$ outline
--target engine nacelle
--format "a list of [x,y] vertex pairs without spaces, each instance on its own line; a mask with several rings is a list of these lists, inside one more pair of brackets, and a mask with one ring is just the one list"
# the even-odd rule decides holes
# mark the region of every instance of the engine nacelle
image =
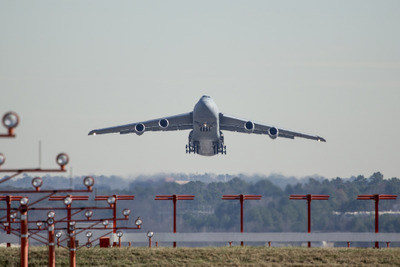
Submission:
[[135,125],[134,130],[135,128],[135,133],[138,135],[142,135],[144,133],[145,129],[145,125],[143,123],[139,123]]
[[251,133],[254,131],[255,126],[253,122],[251,121],[247,121],[244,125],[245,131]]
[[159,121],[159,125],[162,130],[165,130],[169,125],[169,121],[166,119],[162,119]]
[[271,139],[275,139],[277,138],[279,134],[279,130],[275,127],[272,127],[268,129],[268,134]]

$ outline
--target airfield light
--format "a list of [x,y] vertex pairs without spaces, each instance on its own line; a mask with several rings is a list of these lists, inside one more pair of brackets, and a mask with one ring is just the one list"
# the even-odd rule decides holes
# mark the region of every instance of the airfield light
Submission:
[[88,220],[90,220],[93,214],[93,211],[92,210],[88,210],[86,211],[85,212],[85,216],[86,216]]
[[[357,200],[375,200],[375,233],[379,233],[379,201],[382,200],[393,200],[397,199],[397,195],[376,194],[375,194],[371,195],[358,195]],[[375,242],[375,248],[379,248],[379,242]]]
[[[243,212],[244,200],[260,200],[262,196],[260,195],[245,195],[242,194],[238,195],[223,195],[222,200],[239,200],[240,202],[240,222],[241,226],[240,230],[242,234],[243,233],[244,223],[243,224],[244,220]],[[244,246],[244,242],[242,240],[241,242],[241,246]]]
[[48,226],[49,225],[53,225],[54,223],[54,218],[48,218],[47,221]]
[[114,203],[115,205],[116,200],[117,199],[113,196],[110,196],[107,200],[108,203],[111,207]]
[[69,224],[69,228],[71,238],[73,235],[74,237],[75,225],[76,225],[75,221],[70,221]]
[[[310,195],[312,194],[302,195],[301,195],[294,194],[290,195],[289,199],[294,200],[307,200],[307,211],[308,229],[308,233],[311,233],[311,201],[314,200],[329,200],[329,195]],[[311,242],[308,242],[308,247],[311,247]]]
[[86,232],[86,236],[87,238],[91,238],[93,234],[91,233],[93,232],[90,231]]
[[33,187],[35,187],[36,191],[39,191],[41,186],[42,186],[43,182],[42,178],[38,177],[34,177],[36,178],[33,178],[32,183]]
[[88,187],[89,190],[91,190],[91,188],[94,184],[94,178],[90,176],[87,176],[85,177],[83,182],[86,187]]
[[50,211],[47,213],[47,217],[50,218],[54,218],[55,216],[55,212],[54,211]]
[[15,128],[18,125],[19,121],[19,116],[14,112],[7,112],[3,117],[2,121],[4,126],[9,129]]
[[57,164],[60,165],[61,169],[63,170],[65,169],[65,165],[67,165],[69,161],[69,158],[67,154],[65,153],[61,153],[57,155],[56,160]]
[[0,153],[0,166],[4,164],[6,159],[7,158],[3,155],[5,154]]
[[108,228],[107,227],[109,223],[109,221],[107,220],[103,220],[102,223],[104,226],[104,228]]
[[54,224],[54,222],[55,212],[53,211],[49,211],[47,214],[48,219],[47,220],[47,224],[50,225]]
[[151,231],[149,231],[148,230],[147,235],[149,238],[153,237],[154,233]]
[[154,234],[152,231],[148,231],[147,234],[148,239],[149,237],[149,248],[151,248],[152,242],[151,240]]
[[125,217],[127,220],[131,212],[130,209],[124,208],[126,209],[123,209],[122,213]]
[[26,197],[22,197],[24,198],[21,198],[20,203],[22,205],[27,205],[29,201],[30,200]]
[[41,228],[43,224],[43,222],[42,221],[38,221],[37,220],[36,225],[38,228],[38,229],[42,229]]
[[7,222],[5,222],[4,221],[3,226],[7,228],[9,225],[9,223]]
[[13,222],[17,217],[17,213],[16,212],[12,212],[10,215],[10,218]]
[[139,228],[141,227],[142,221],[139,216],[135,221],[136,226]]
[[118,247],[121,247],[121,237],[123,236],[123,232],[121,231],[117,231],[116,234],[118,238]]
[[54,235],[58,238],[61,238],[62,234],[62,233],[63,232],[59,231]]
[[117,237],[121,238],[123,236],[123,232],[121,231],[117,231],[116,236],[117,234]]
[[72,198],[68,196],[64,199],[64,204],[68,206],[71,205],[72,201]]

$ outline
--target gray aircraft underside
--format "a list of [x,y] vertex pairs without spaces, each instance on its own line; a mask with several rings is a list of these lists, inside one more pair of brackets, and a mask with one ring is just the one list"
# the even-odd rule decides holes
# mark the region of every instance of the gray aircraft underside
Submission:
[[190,130],[188,143],[186,146],[186,153],[193,153],[206,156],[212,156],[218,154],[226,154],[226,147],[224,144],[224,139],[223,130],[245,133],[263,134],[268,136],[273,139],[280,137],[292,139],[296,137],[304,138],[323,142],[327,142],[324,138],[283,129],[272,126],[238,118],[219,112],[218,107],[210,96],[203,96],[197,103],[192,112],[151,120],[89,131],[89,135],[105,134],[118,132],[122,134],[136,133],[137,135],[141,135],[147,131],[165,131]]

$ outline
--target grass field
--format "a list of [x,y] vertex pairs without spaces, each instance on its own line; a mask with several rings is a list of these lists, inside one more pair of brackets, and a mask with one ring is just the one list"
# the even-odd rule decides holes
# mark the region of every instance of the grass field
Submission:
[[[400,266],[400,248],[392,248],[375,249],[369,248],[315,248],[293,247],[278,248],[258,247],[214,247],[192,248],[171,248],[161,247],[159,248],[112,248],[106,249],[102,248],[79,249],[77,255],[77,266],[190,266],[194,265],[201,266],[322,266]],[[0,248],[0,266],[19,266],[20,258],[20,248]],[[48,266],[48,252],[47,247],[31,247],[29,251],[29,266]],[[69,266],[69,252],[65,249],[56,249],[56,266]]]

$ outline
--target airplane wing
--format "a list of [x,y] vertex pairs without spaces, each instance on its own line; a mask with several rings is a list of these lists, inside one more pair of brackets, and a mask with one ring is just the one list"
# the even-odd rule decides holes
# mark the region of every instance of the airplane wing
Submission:
[[296,137],[304,138],[324,142],[327,140],[319,136],[310,135],[284,129],[278,128],[264,124],[256,123],[251,121],[238,118],[226,114],[220,113],[220,129],[225,130],[246,133],[264,134],[269,136],[274,139],[277,137],[281,137],[286,138],[293,139]]
[[193,128],[193,119],[192,112],[178,115],[172,116],[151,120],[112,127],[93,130],[89,132],[89,135],[106,134],[119,132],[120,134],[124,134],[135,133],[139,135],[143,134],[146,131],[166,131],[185,130]]

